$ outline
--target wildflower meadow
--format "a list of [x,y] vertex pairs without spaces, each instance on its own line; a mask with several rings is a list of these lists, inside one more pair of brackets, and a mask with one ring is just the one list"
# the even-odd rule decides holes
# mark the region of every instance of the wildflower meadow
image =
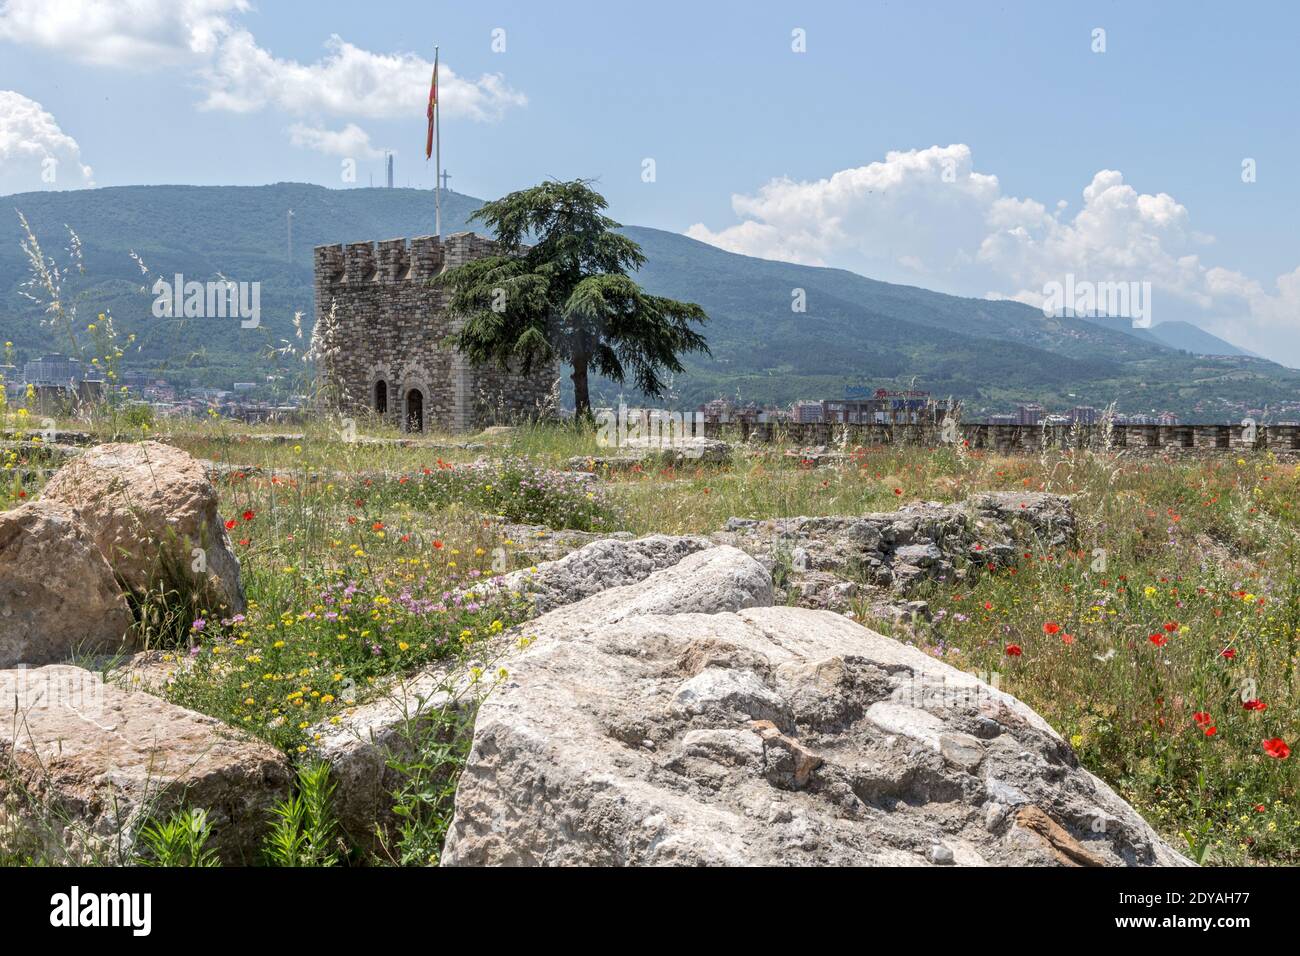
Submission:
[[[169,699],[240,726],[306,764],[315,728],[380,692],[390,680],[436,660],[483,669],[475,654],[485,639],[525,624],[530,612],[524,595],[481,590],[484,580],[537,563],[529,534],[561,530],[588,533],[712,533],[729,519],[891,511],[912,500],[951,502],[985,490],[1042,490],[1070,496],[1080,525],[1079,550],[1027,549],[1003,569],[924,588],[931,618],[903,625],[874,619],[865,604],[850,611],[863,622],[989,680],[1034,707],[1068,740],[1082,764],[1115,788],[1175,845],[1205,865],[1298,863],[1296,670],[1300,651],[1300,538],[1296,510],[1300,465],[1269,456],[1188,458],[1127,456],[1117,452],[1044,450],[1040,456],[1006,457],[960,448],[889,446],[853,449],[841,463],[814,467],[782,445],[754,446],[725,464],[649,465],[596,475],[561,469],[566,460],[599,452],[592,434],[562,423],[521,426],[502,434],[414,441],[348,440],[324,423],[292,435],[213,422],[144,425],[138,434],[169,441],[212,463],[228,532],[242,567],[250,606],[232,618],[199,607],[155,641],[152,649],[170,670],[163,692]],[[0,494],[7,506],[39,496],[41,466],[49,463],[38,435],[7,450]],[[508,675],[490,671],[474,677],[489,682]],[[445,800],[432,827],[445,827]]]

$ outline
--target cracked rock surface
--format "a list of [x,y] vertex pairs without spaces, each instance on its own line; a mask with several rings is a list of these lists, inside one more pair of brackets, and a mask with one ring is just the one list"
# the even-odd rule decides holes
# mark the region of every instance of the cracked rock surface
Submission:
[[246,610],[239,565],[219,513],[219,497],[201,462],[179,448],[155,441],[98,445],[64,465],[43,488],[42,501],[62,503],[75,511],[123,587],[141,596],[158,587],[192,589],[211,605],[213,612],[225,607],[230,614]]
[[973,677],[829,611],[772,606],[771,579],[756,559],[733,547],[719,546],[685,556],[673,566],[544,614],[527,626],[535,641],[510,656],[510,676],[480,703],[469,760],[461,778],[442,864],[735,865],[1186,865],[1121,798],[1079,764],[1069,745],[1030,707]]
[[1069,498],[1047,493],[1000,492],[981,494],[951,505],[928,502],[907,505],[897,511],[853,516],[829,516],[760,520],[732,518],[712,540],[736,546],[757,557],[766,567],[784,572],[776,600],[844,612],[856,598],[870,601],[877,616],[898,618],[929,613],[924,603],[912,600],[923,582],[953,583],[988,568],[1012,565],[1025,549],[1051,550],[1077,547],[1077,527]]
[[[557,561],[540,566],[535,574],[519,571],[491,583],[535,600],[541,609],[572,604],[575,613],[568,620],[583,620],[586,627],[597,628],[628,614],[655,613],[677,610],[712,613],[719,609],[771,603],[771,581],[765,570],[750,560],[736,567],[726,549],[711,548],[704,539],[653,536],[635,541],[597,540]],[[391,686],[379,696],[311,728],[314,756],[329,763],[338,788],[333,808],[345,833],[361,844],[373,838],[375,823],[391,824],[391,792],[401,781],[389,765],[390,758],[410,758],[412,740],[427,730],[438,709],[448,708],[467,720],[489,682],[471,687],[463,671],[451,671],[445,663],[436,663]],[[520,633],[508,632],[478,648],[479,661],[491,672],[499,665],[510,666]],[[522,634],[533,635],[542,617],[521,627]],[[491,590],[480,584],[478,592]]]
[[98,550],[91,532],[71,508],[49,501],[37,501],[0,514],[0,667],[49,664],[66,660],[75,653],[114,653],[125,645],[133,619],[125,598],[120,592],[111,569]]
[[80,865],[130,863],[141,828],[150,818],[164,820],[177,808],[206,809],[212,830],[209,846],[229,865],[256,862],[273,805],[290,794],[292,775],[287,759],[276,749],[212,718],[167,702],[147,693],[134,693],[104,682],[96,673],[68,665],[0,670],[0,694],[9,712],[0,734],[0,802],[58,857]]
[[706,538],[652,535],[634,540],[608,538],[596,540],[560,558],[533,569],[515,571],[477,584],[472,590],[483,598],[502,592],[521,594],[539,613],[592,596],[609,588],[639,582],[653,572],[675,565],[685,556],[709,548],[711,544]]

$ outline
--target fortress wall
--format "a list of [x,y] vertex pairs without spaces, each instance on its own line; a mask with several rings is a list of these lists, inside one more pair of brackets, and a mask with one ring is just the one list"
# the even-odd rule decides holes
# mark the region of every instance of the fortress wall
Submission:
[[326,321],[332,309],[340,348],[321,376],[328,393],[339,397],[344,411],[376,413],[382,382],[385,420],[407,430],[415,390],[420,395],[424,430],[464,431],[505,420],[536,416],[550,395],[555,376],[554,367],[537,368],[529,376],[492,366],[476,367],[449,343],[460,324],[447,310],[449,294],[429,281],[447,270],[492,253],[492,241],[472,233],[458,233],[442,239],[432,236],[316,247],[314,284],[317,322]]

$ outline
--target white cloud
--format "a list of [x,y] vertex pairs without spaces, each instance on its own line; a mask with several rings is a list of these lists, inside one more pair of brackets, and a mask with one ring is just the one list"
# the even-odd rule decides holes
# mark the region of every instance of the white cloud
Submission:
[[377,158],[383,155],[383,151],[373,146],[367,133],[355,124],[349,123],[340,130],[309,126],[301,123],[294,123],[288,130],[291,142],[294,146],[314,150],[329,155],[353,158]]
[[[311,125],[294,124],[296,146],[310,141],[326,152],[336,151],[341,136],[372,151],[355,150],[347,155],[374,155],[367,133],[352,124],[335,133],[324,128],[319,118],[367,119],[420,118],[426,107],[432,62],[412,53],[378,53],[361,48],[335,35],[328,40],[324,57],[312,63],[274,57],[237,19],[251,8],[248,0],[0,0],[0,40],[43,47],[83,63],[132,70],[187,68],[194,72],[204,90],[202,108],[240,113],[273,109],[311,121]],[[525,95],[509,86],[501,74],[485,74],[475,79],[463,78],[444,62],[439,67],[440,97],[446,116],[482,121],[497,121],[508,109],[527,105]]]
[[40,0],[6,0],[0,8],[0,39],[43,47],[87,63],[131,69],[148,69],[174,65],[213,52],[220,38],[232,30],[230,15],[245,12],[249,7],[247,0]]
[[1191,228],[1189,210],[1167,193],[1141,194],[1115,170],[1100,170],[1082,191],[1082,204],[1071,218],[1064,200],[1049,208],[1036,200],[1003,195],[997,176],[975,172],[969,146],[955,144],[887,154],[885,161],[841,171],[813,183],[774,179],[751,195],[733,195],[732,208],[742,221],[715,231],[703,224],[691,225],[686,234],[732,251],[768,258],[845,267],[879,278],[924,284],[958,293],[1041,304],[1043,284],[1072,273],[1080,280],[1152,282],[1154,321],[1185,318],[1238,344],[1300,367],[1300,270],[1277,279],[1275,292],[1239,273],[1205,264],[1201,256],[1214,239]]
[[1216,313],[1201,323],[1208,331],[1244,346],[1266,357],[1300,367],[1300,352],[1295,343],[1300,326],[1300,267],[1275,279],[1275,292],[1269,292],[1257,281],[1237,272],[1216,267],[1206,271],[1206,283],[1216,307]]
[[1083,206],[1070,221],[1046,213],[1041,205],[1016,222],[999,216],[996,203],[988,218],[990,229],[977,254],[996,276],[1016,284],[1021,299],[1069,272],[1092,281],[1151,281],[1154,287],[1204,309],[1212,302],[1205,285],[1205,270],[1196,251],[1206,239],[1190,230],[1188,210],[1167,194],[1139,194],[1116,170],[1101,170],[1082,192]]
[[985,232],[988,207],[996,200],[999,188],[997,178],[973,172],[969,147],[959,144],[905,152],[890,152],[884,161],[842,171],[816,182],[796,182],[786,178],[770,181],[753,196],[733,195],[733,210],[746,221],[714,232],[702,224],[692,225],[687,235],[744,254],[815,264],[889,261],[897,265],[903,259],[925,271],[944,271],[956,264],[952,253],[959,248],[973,248]]
[[[420,117],[426,106],[433,61],[411,54],[379,54],[357,47],[334,34],[327,43],[327,56],[311,64],[276,58],[257,44],[253,35],[241,30],[222,40],[203,74],[208,90],[204,108],[245,113],[273,106],[295,115],[319,114],[375,118]],[[485,121],[498,119],[509,107],[526,105],[526,97],[508,86],[499,74],[487,74],[473,81],[462,78],[443,62],[439,67],[439,93],[446,115]]]
[[78,188],[94,186],[91,167],[82,162],[80,148],[76,140],[61,129],[55,118],[38,103],[14,91],[0,90],[0,194],[55,188]]

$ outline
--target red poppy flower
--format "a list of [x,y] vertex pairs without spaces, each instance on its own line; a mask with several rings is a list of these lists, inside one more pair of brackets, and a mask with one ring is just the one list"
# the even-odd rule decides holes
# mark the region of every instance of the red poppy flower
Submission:
[[252,521],[255,516],[255,512],[251,510],[245,510],[242,515],[243,521],[248,522]]
[[1050,636],[1058,633],[1061,629],[1060,625],[1050,621],[1043,624],[1043,629],[1044,633]]
[[438,550],[443,549],[443,541],[435,539],[432,543],[434,548]]
[[1260,700],[1256,699],[1243,701],[1243,708],[1249,711],[1263,711],[1267,709],[1267,705]]
[[1229,647],[1221,652],[1221,656],[1226,659],[1231,660],[1235,658],[1236,652],[1234,648]]
[[372,530],[377,532],[384,529],[384,525],[382,521],[375,521],[372,526]]
[[1179,627],[1178,622],[1174,621],[1164,622],[1163,627],[1165,631],[1171,633],[1177,631]]
[[986,601],[983,606],[986,611],[990,611],[994,608],[991,602]]
[[1213,717],[1207,712],[1198,711],[1193,714],[1194,721],[1199,725],[1204,725],[1209,723]]
[[1290,753],[1290,748],[1282,738],[1271,738],[1262,742],[1265,753],[1271,757],[1278,759],[1285,759],[1289,757]]
[[238,544],[242,547],[247,547],[250,543],[250,539],[244,538],[239,540]]
[[225,527],[227,530],[231,530],[235,528],[237,522],[233,519],[225,521]]
[[1151,634],[1148,639],[1154,646],[1161,647],[1167,643],[1167,639],[1164,634],[1157,632]]
[[1217,729],[1214,725],[1210,725],[1204,729],[1205,736],[1209,737],[1213,736],[1217,733]]
[[901,496],[902,492],[902,488],[894,488],[893,492],[896,496],[897,495]]
[[1075,637],[1070,634],[1066,633],[1062,635],[1062,640],[1064,644],[1068,645],[1072,645],[1075,641]]
[[1005,652],[1006,656],[1018,657],[1022,655],[1022,648],[1017,644],[1014,643],[1006,645]]
[[1266,812],[1267,808],[1264,804],[1256,804],[1254,807],[1255,811],[1261,813]]

